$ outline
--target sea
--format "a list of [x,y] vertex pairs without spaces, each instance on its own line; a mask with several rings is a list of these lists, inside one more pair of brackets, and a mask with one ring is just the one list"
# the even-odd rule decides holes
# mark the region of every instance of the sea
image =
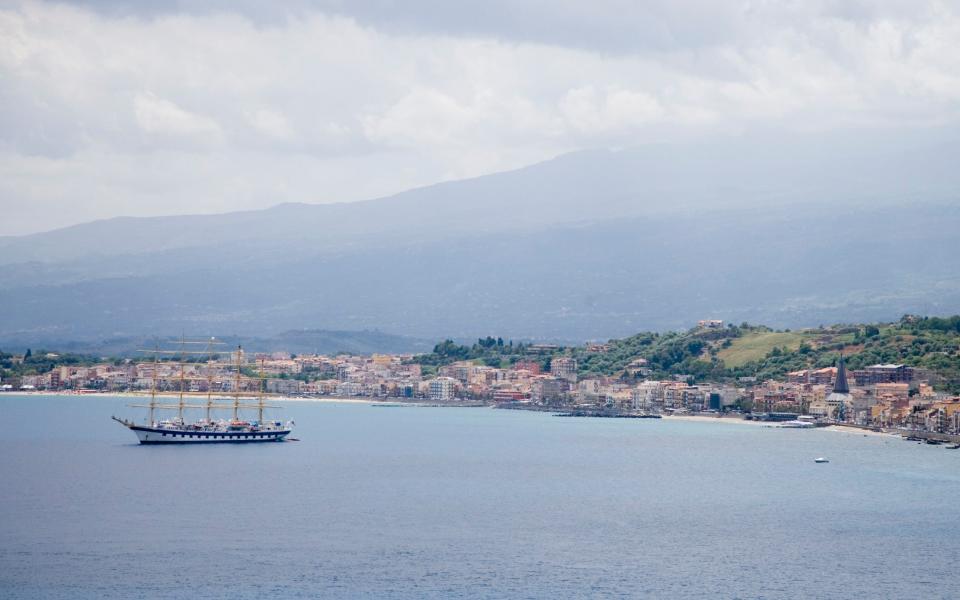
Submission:
[[778,429],[735,423],[555,417],[547,413],[481,408],[394,407],[352,403],[287,402],[280,418],[295,420],[295,442],[246,445],[144,446],[109,416],[143,417],[124,397],[0,395],[0,598],[960,598],[960,452],[886,436],[819,430]]

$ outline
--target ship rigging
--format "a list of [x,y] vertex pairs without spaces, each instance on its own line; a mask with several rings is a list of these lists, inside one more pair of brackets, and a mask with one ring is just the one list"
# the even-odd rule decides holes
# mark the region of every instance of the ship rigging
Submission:
[[[257,378],[243,374],[244,354],[241,345],[236,349],[232,381],[214,381],[214,365],[218,347],[226,344],[213,338],[203,341],[189,341],[181,338],[177,350],[163,350],[158,348],[140,351],[153,354],[149,403],[129,406],[148,409],[148,417],[144,424],[113,416],[114,420],[127,427],[136,434],[141,444],[190,443],[229,443],[274,442],[284,441],[291,431],[293,423],[264,419],[265,410],[281,407],[265,404],[265,382],[262,358]],[[176,383],[177,403],[157,402],[158,393],[168,394],[171,380]],[[203,410],[205,416],[191,423],[186,420],[186,410]],[[176,410],[177,417],[156,421],[157,411]],[[231,411],[232,420],[214,418],[216,411]],[[257,419],[253,421],[243,420],[243,412],[256,410]],[[187,398],[205,396],[207,400],[203,404],[188,403]],[[170,376],[161,382],[160,373],[161,367]],[[205,382],[205,392],[194,382]],[[219,402],[225,398],[233,398],[231,403]],[[203,346],[203,350],[188,350],[198,346]],[[162,382],[167,389],[159,390]],[[170,357],[166,360],[160,360],[165,355]]]

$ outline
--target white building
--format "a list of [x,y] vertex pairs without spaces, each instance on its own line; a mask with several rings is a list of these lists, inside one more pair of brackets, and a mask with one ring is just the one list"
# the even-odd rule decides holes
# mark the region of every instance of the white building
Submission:
[[657,381],[644,381],[635,388],[631,394],[633,406],[634,410],[652,410],[662,407],[663,401],[663,391],[664,387],[662,383]]
[[723,328],[724,324],[724,320],[712,319],[698,320],[698,327],[704,329],[718,329]]
[[434,401],[449,401],[455,399],[456,380],[450,377],[437,377],[429,382],[430,399]]

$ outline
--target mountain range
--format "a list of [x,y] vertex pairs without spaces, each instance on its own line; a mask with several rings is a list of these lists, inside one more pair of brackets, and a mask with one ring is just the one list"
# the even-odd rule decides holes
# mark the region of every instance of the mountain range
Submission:
[[465,339],[490,334],[517,339],[576,341],[623,336],[642,330],[682,329],[701,318],[762,322],[782,328],[835,322],[892,320],[905,313],[940,314],[960,312],[960,221],[958,145],[947,136],[937,143],[892,139],[870,140],[809,137],[786,140],[735,140],[578,152],[522,169],[426,187],[371,201],[334,204],[281,204],[269,209],[216,215],[108,219],[34,235],[0,238],[0,344],[51,345],[143,336],[216,335],[271,339],[288,330],[371,331],[410,339],[410,346],[386,344],[395,350],[422,350],[424,339]]

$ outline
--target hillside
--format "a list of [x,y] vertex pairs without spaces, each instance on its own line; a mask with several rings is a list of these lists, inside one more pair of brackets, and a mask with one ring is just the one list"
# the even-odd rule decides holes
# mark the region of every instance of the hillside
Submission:
[[[584,346],[562,347],[545,351],[520,344],[496,344],[486,338],[471,346],[461,346],[448,341],[438,345],[432,353],[414,358],[417,362],[434,367],[460,360],[473,360],[481,364],[508,365],[522,360],[539,362],[545,370],[555,356],[571,356],[577,359],[580,377],[611,376],[629,379],[648,377],[668,378],[674,375],[688,375],[695,381],[732,381],[740,377],[783,379],[790,371],[833,366],[843,352],[850,370],[880,363],[898,363],[929,369],[935,376],[936,388],[956,393],[960,391],[960,315],[948,318],[924,318],[906,317],[895,323],[838,325],[797,331],[776,331],[764,326],[732,325],[722,329],[692,329],[684,332],[642,333],[625,338],[612,340],[593,349]],[[650,370],[641,374],[640,367]]]
[[734,368],[741,367],[747,363],[763,359],[776,347],[790,351],[797,351],[804,341],[816,335],[812,333],[790,332],[756,331],[731,340],[730,347],[720,347],[715,356],[728,368]]
[[[960,312],[960,264],[954,259],[960,228],[960,173],[949,160],[953,146],[908,147],[900,141],[851,147],[827,161],[815,140],[774,140],[764,148],[732,140],[723,144],[651,146],[619,151],[580,152],[514,171],[436,185],[365,202],[318,205],[286,203],[267,210],[218,215],[112,219],[31,236],[0,238],[0,348],[13,343],[56,347],[65,342],[97,343],[119,338],[189,334],[267,338],[285,330],[376,331],[424,339],[472,339],[494,331],[519,339],[564,340],[622,337],[636,331],[676,329],[704,317],[764,323],[783,329],[849,320],[868,322],[894,319],[905,313],[938,314]],[[748,352],[732,362],[756,359]]]

